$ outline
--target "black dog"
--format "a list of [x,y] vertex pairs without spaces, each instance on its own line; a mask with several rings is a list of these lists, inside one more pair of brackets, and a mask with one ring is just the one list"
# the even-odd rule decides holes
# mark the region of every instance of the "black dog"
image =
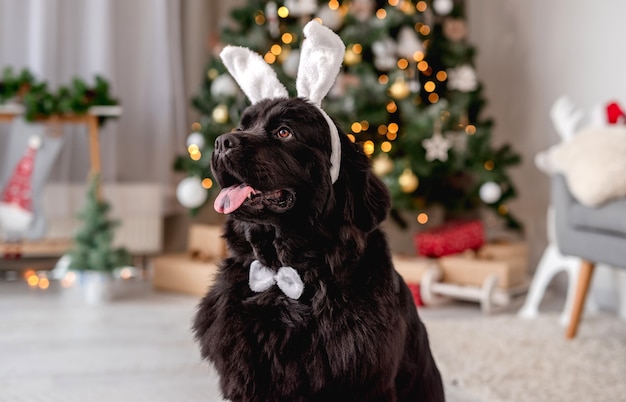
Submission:
[[[245,111],[237,131],[221,135],[217,140],[212,159],[212,171],[223,189],[216,202],[216,209],[229,214],[224,235],[229,247],[229,257],[223,261],[215,284],[201,302],[195,320],[194,329],[203,357],[211,361],[220,375],[223,396],[232,401],[408,401],[444,401],[441,378],[430,351],[426,330],[419,318],[410,291],[393,267],[387,242],[378,225],[385,218],[391,204],[384,184],[371,173],[369,158],[341,132],[341,168],[338,180],[333,184],[329,173],[331,148],[329,125],[317,107],[302,99],[279,98],[256,103]],[[301,295],[288,297],[279,286],[270,284],[264,291],[251,291],[250,272],[254,263],[275,270],[285,266],[293,267],[302,280]]]

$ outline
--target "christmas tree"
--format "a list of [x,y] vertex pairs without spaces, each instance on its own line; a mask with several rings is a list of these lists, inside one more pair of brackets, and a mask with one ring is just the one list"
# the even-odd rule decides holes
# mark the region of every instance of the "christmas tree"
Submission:
[[111,206],[99,197],[99,175],[95,175],[90,182],[85,205],[83,209],[78,216],[83,222],[83,226],[78,230],[74,238],[74,247],[70,253],[70,269],[81,270],[111,271],[116,268],[130,264],[130,255],[125,249],[112,247],[113,237],[113,230],[118,223],[106,217]]
[[214,44],[203,84],[192,104],[203,116],[195,123],[187,140],[188,154],[177,158],[174,169],[187,172],[191,177],[180,183],[177,194],[182,204],[192,209],[201,207],[207,198],[206,192],[213,187],[209,164],[213,144],[217,136],[234,128],[247,102],[217,56],[224,44],[244,46],[262,54],[294,97],[303,25],[314,17],[338,33],[347,46],[342,71],[323,106],[352,140],[363,144],[364,151],[372,157],[374,170],[391,190],[393,209],[392,215],[401,224],[404,218],[398,211],[412,211],[420,224],[429,220],[424,210],[432,205],[441,205],[449,216],[472,216],[485,207],[493,209],[509,227],[518,228],[519,223],[508,210],[507,202],[517,194],[506,169],[520,162],[519,156],[507,145],[497,148],[492,145],[492,121],[481,117],[481,111],[486,103],[473,64],[475,50],[468,42],[463,2],[458,0],[415,1],[411,0],[361,0],[339,1],[294,0],[276,1],[249,0],[246,5],[232,12],[233,25],[223,29],[219,42]]

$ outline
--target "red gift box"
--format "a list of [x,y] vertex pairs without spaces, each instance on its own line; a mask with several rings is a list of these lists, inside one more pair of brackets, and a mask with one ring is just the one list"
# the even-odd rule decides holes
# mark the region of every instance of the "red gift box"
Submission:
[[427,257],[439,257],[462,252],[469,249],[478,249],[484,244],[485,240],[483,224],[480,220],[470,220],[466,221],[453,221],[449,222],[430,230],[415,234],[415,244],[418,254]]
[[408,283],[407,286],[411,292],[416,306],[419,307],[424,306],[422,299],[421,301],[420,285],[418,284],[414,284]]

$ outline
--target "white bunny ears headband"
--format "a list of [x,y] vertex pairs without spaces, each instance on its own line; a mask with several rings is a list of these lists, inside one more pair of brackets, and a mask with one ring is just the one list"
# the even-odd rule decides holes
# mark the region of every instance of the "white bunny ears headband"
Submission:
[[[330,130],[332,151],[331,156],[331,179],[334,184],[339,176],[341,157],[341,148],[339,134],[334,122],[321,108],[321,102],[332,86],[339,72],[345,52],[345,46],[340,37],[331,30],[315,21],[311,21],[305,25],[303,31],[306,39],[303,41],[296,83],[297,93],[299,97],[307,98],[311,103],[318,107],[328,124]],[[234,46],[226,46],[219,55],[228,70],[245,94],[253,104],[265,99],[288,97],[288,92],[278,79],[274,71],[263,59],[260,55],[247,48]]]

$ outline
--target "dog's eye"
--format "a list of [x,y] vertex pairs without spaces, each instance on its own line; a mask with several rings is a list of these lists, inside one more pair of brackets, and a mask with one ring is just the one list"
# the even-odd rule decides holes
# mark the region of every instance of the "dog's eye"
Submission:
[[290,130],[284,127],[281,127],[276,133],[276,135],[280,138],[287,138],[291,137],[292,134]]

